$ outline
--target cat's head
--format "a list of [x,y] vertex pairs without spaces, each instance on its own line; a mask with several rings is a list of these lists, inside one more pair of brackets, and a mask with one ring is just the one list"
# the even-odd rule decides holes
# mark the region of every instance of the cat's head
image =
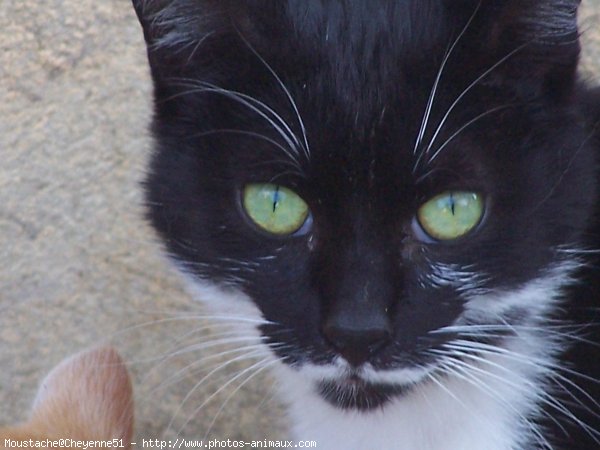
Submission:
[[426,379],[459,351],[485,356],[486,349],[507,347],[519,328],[534,330],[556,308],[561,287],[568,283],[576,263],[570,251],[579,241],[594,201],[593,166],[577,104],[579,93],[575,74],[579,51],[576,16],[578,1],[557,0],[457,1],[337,1],[133,0],[145,31],[155,90],[155,151],[147,184],[149,216],[174,260],[193,282],[201,299],[236,317],[254,314],[263,340],[288,368],[307,375],[322,397],[337,407],[367,409],[380,406]]
[[44,448],[47,441],[52,441],[55,448],[72,448],[72,441],[103,441],[130,448],[133,429],[133,402],[132,389],[128,372],[116,351],[110,348],[101,348],[72,356],[55,367],[41,384],[30,415],[25,423],[12,427],[0,428],[0,448],[23,445],[31,440]]

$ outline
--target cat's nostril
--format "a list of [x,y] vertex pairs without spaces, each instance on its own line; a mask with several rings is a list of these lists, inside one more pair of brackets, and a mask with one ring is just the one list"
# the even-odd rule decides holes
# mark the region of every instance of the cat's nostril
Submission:
[[327,339],[334,348],[352,365],[356,367],[361,365],[368,361],[373,355],[387,344],[391,339],[391,332],[387,327],[381,328],[358,329],[341,327],[330,323],[325,325],[323,330]]

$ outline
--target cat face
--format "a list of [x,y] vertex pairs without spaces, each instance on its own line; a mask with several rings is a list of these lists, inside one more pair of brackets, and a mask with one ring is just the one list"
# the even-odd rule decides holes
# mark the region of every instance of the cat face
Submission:
[[306,376],[323,399],[337,407],[369,410],[386,404],[428,379],[460,352],[478,355],[490,348],[507,348],[520,327],[537,328],[556,308],[560,292],[576,264],[567,251],[579,242],[595,198],[591,158],[577,107],[578,88],[574,76],[578,54],[575,1],[509,2],[444,1],[370,2],[217,2],[168,1],[135,1],[144,28],[155,86],[156,110],[154,128],[157,144],[147,184],[149,216],[179,267],[193,280],[201,298],[234,315],[247,310],[257,317],[261,339],[284,365]]

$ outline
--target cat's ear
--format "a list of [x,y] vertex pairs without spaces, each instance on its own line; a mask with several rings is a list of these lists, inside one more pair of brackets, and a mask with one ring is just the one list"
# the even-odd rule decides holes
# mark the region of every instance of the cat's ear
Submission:
[[279,0],[131,0],[143,29],[148,52],[149,61],[155,83],[160,88],[164,81],[174,78],[194,78],[198,71],[218,70],[219,64],[229,62],[234,64],[243,58],[243,52],[248,50],[244,41],[251,41],[255,44],[266,41],[270,47],[274,41],[272,23],[279,24],[282,4]]
[[500,2],[503,6],[503,18],[505,25],[512,26],[514,32],[519,34],[526,39],[533,39],[538,42],[553,43],[564,43],[577,37],[578,32],[577,21],[577,14],[580,0],[510,0]]
[[203,0],[194,1],[186,0],[131,0],[143,30],[151,66],[154,71],[156,65],[161,64],[167,66],[172,65],[174,61],[168,61],[169,55],[178,54],[182,56],[192,50],[192,43],[202,39],[210,33],[210,28],[207,23],[213,15],[208,8],[210,2]]
[[104,440],[121,439],[126,447],[130,446],[133,430],[133,400],[132,389],[128,372],[117,352],[111,348],[101,348],[70,357],[53,369],[41,384],[32,410],[31,419],[27,425],[28,429],[35,430],[36,434],[59,438],[64,437],[87,440]]
[[175,47],[195,40],[210,31],[208,25],[218,9],[217,2],[209,0],[131,0],[143,30],[146,41],[150,48],[169,47]]
[[132,0],[137,15],[143,30],[147,48],[149,63],[156,86],[160,88],[164,82],[176,77],[192,77],[193,73],[187,72],[209,65],[218,53],[219,48],[213,48],[229,30],[230,21],[228,15],[231,4],[231,0]]
[[523,83],[523,89],[532,92],[541,90],[558,99],[569,93],[574,83],[580,51],[579,34],[577,20],[577,14],[580,0],[494,0],[485,6],[493,8],[493,20],[488,29],[489,33],[486,45],[494,49],[496,57],[500,58],[504,55],[512,55],[501,70],[506,79]]

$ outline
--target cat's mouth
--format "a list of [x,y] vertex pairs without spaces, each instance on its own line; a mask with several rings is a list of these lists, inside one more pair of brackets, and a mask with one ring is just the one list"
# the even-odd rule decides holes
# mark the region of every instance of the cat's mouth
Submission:
[[367,411],[381,408],[394,398],[405,395],[411,388],[412,384],[403,385],[399,384],[375,383],[366,381],[357,375],[352,374],[342,378],[333,380],[323,380],[318,385],[319,394],[325,400],[336,408],[352,410]]

